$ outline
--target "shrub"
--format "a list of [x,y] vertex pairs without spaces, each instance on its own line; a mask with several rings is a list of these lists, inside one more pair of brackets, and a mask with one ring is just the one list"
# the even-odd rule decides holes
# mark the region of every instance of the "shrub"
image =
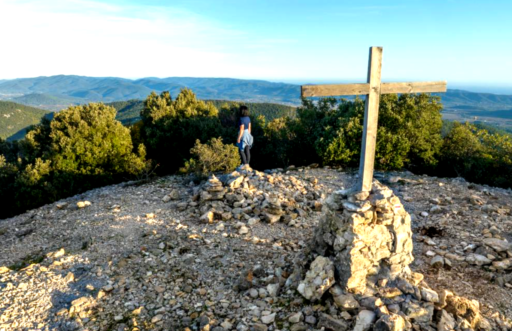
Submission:
[[212,138],[207,144],[203,144],[197,139],[195,145],[190,152],[193,157],[185,163],[185,165],[180,171],[184,173],[190,173],[192,172],[199,176],[204,176],[214,172],[230,172],[236,169],[241,163],[238,148],[233,145],[222,144],[222,138]]
[[[400,96],[394,95],[383,95],[380,102],[375,167],[383,170],[398,169],[405,167],[427,168],[436,165],[436,155],[439,151],[442,142],[440,133],[442,124],[440,110],[439,98],[424,94],[414,95],[405,94]],[[364,115],[364,102],[358,98],[352,101],[342,99],[326,98],[315,102],[308,100],[303,100],[303,106],[298,109],[298,121],[295,136],[291,150],[302,155],[289,158],[301,161],[315,162],[315,157],[324,164],[350,166],[355,167],[359,164]]]
[[444,139],[443,144],[440,164],[437,170],[438,174],[444,176],[460,176],[474,182],[504,187],[512,187],[512,138],[509,134],[491,133],[484,129],[480,129],[474,125],[468,123],[462,124],[454,121],[453,126]]
[[[144,169],[145,149],[143,145],[138,146],[136,154],[133,149],[130,131],[115,119],[116,112],[114,108],[100,104],[92,104],[72,107],[55,114],[53,121],[43,120],[39,125],[32,127],[24,141],[18,146],[9,146],[11,162],[2,161],[0,168],[3,184],[0,188],[0,196],[14,197],[15,203],[8,208],[1,211],[0,217],[9,216],[21,211],[96,187],[113,183],[138,174]],[[13,161],[14,151],[19,156],[17,161]],[[1,143],[6,150],[5,143]]]
[[223,129],[218,117],[218,110],[211,104],[197,99],[191,90],[183,89],[174,101],[168,91],[158,95],[153,93],[146,99],[141,116],[143,122],[142,133],[148,152],[148,157],[158,162],[161,166],[160,173],[173,173],[181,167],[184,161],[190,158],[190,151],[196,140],[207,141],[214,137],[222,136]]

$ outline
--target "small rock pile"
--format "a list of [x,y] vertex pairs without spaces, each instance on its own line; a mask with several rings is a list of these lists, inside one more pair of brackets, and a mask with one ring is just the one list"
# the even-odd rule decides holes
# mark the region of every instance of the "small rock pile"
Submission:
[[[251,170],[244,170],[217,177],[212,175],[202,187],[196,187],[196,192],[186,206],[181,208],[192,210],[191,217],[199,217],[201,221],[208,223],[233,220],[245,221],[250,225],[263,221],[272,224],[280,221],[291,226],[299,226],[303,225],[301,221],[313,210],[318,211],[322,209],[320,186],[315,182],[305,182],[291,175],[284,175],[280,173],[267,173]],[[198,207],[200,214],[195,213]]]
[[[330,300],[345,313],[347,318],[337,319],[328,315],[322,316],[319,325],[328,330],[347,330],[351,327],[355,330],[402,330],[414,328],[416,330],[432,330],[432,326],[437,326],[437,330],[491,330],[491,325],[480,313],[478,301],[459,297],[448,291],[436,292],[423,281],[424,275],[410,271],[409,265],[413,260],[413,246],[410,215],[406,212],[399,198],[387,187],[375,180],[371,192],[358,192],[352,189],[334,192],[327,200],[324,215],[315,233],[311,248],[306,253],[309,258],[302,261],[313,260],[303,278],[298,284],[297,289],[306,299],[313,301]],[[287,283],[291,284],[304,274],[304,264],[299,264]],[[348,324],[347,319],[354,321]]]

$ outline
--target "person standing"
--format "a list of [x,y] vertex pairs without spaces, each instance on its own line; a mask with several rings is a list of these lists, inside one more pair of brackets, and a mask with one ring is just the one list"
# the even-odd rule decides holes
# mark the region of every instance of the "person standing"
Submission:
[[250,150],[253,144],[253,138],[251,134],[251,119],[250,121],[248,106],[242,105],[239,109],[240,116],[237,124],[238,128],[238,133],[237,144],[243,164],[243,167],[248,167],[250,162],[251,158]]

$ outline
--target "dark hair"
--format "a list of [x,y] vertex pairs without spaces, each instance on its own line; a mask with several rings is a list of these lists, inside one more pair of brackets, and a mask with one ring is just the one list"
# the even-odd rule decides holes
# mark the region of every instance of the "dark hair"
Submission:
[[247,106],[243,105],[239,108],[240,117],[245,117],[249,116],[249,111]]

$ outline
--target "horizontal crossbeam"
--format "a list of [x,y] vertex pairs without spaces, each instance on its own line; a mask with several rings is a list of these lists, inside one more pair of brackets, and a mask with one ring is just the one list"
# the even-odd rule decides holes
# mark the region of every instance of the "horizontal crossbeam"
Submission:
[[[370,85],[365,83],[360,84],[338,84],[316,85],[305,85],[301,87],[301,97],[319,97],[334,96],[357,95],[368,95],[370,90]],[[438,81],[434,82],[414,82],[392,83],[381,83],[381,94],[388,94],[395,93],[399,94],[408,93],[423,93],[446,92],[447,86],[446,81]]]
[[301,87],[301,93],[302,97],[316,97],[333,96],[356,95],[364,95],[369,94],[370,85],[366,83],[360,84],[340,84],[318,85],[305,85]]
[[399,94],[408,93],[425,93],[442,92],[446,92],[447,88],[447,81],[438,81],[434,82],[415,82],[393,83],[381,83],[381,94],[388,94],[395,93]]

